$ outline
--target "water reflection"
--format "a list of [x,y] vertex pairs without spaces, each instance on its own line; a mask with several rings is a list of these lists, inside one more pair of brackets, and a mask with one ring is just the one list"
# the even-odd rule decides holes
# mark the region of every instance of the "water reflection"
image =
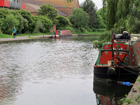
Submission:
[[95,62],[98,54],[98,50],[93,48],[92,42],[85,42],[66,40],[52,40],[50,41],[46,40],[44,41],[24,42],[20,43],[16,43],[0,44],[0,62],[1,60],[0,67],[1,72],[0,75],[0,105],[40,105],[38,104],[45,105],[92,105],[96,104],[95,96],[92,91],[93,75],[93,65]]
[[128,93],[132,87],[130,86],[131,87],[116,84],[114,83],[109,83],[106,81],[102,81],[96,78],[94,78],[93,90],[96,95],[97,105],[121,105],[119,101],[119,100],[125,96],[125,94],[129,94]]

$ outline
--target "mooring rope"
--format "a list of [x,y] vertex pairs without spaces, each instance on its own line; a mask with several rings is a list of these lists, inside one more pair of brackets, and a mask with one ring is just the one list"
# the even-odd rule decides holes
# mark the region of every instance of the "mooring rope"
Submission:
[[119,67],[125,70],[134,74],[140,75],[139,74],[131,71],[121,67]]

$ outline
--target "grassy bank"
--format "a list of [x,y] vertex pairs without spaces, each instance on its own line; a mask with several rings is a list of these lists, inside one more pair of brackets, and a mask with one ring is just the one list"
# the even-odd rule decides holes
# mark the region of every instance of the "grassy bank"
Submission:
[[[40,33],[26,34],[17,34],[16,37],[21,36],[33,36],[46,35],[52,35],[52,33],[50,32],[48,33]],[[79,34],[80,36],[80,34],[93,35],[100,35],[104,32],[89,32],[88,34],[86,33],[71,33],[74,34]],[[0,38],[12,38],[13,36],[12,35],[4,34],[0,34]]]
[[[46,35],[52,35],[52,33],[50,32],[48,33],[39,33],[27,34],[17,34],[16,37],[21,36],[33,36]],[[0,34],[0,38],[13,38],[13,36],[12,35],[4,34]]]
[[13,36],[12,35],[0,34],[0,38],[12,38]]

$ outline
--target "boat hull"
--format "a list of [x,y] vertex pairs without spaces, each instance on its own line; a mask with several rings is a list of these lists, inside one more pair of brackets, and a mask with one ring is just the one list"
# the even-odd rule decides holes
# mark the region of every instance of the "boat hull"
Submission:
[[[131,68],[120,68],[116,67],[115,70],[115,74],[113,75],[108,75],[108,67],[106,67],[94,66],[94,76],[97,78],[110,80],[115,81],[133,81],[131,82],[135,81],[138,75],[130,72],[133,71],[129,69]],[[130,71],[125,71],[128,70]]]
[[53,35],[52,38],[68,38],[72,37],[72,35]]

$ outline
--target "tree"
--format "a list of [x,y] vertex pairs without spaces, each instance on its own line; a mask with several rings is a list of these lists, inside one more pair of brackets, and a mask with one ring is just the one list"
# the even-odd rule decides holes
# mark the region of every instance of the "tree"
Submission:
[[[53,27],[53,21],[48,18],[44,16],[39,16],[38,19],[38,21],[42,22],[40,24],[41,25],[42,23],[43,27],[43,28],[42,32],[47,33],[45,32],[49,32],[51,27]],[[42,30],[42,27],[40,27],[41,28]],[[39,23],[37,24],[39,25]]]
[[86,12],[86,14],[87,12],[90,17],[88,25],[90,28],[95,27],[97,27],[97,18],[98,18],[96,13],[97,9],[97,8],[92,0],[86,0],[79,6]]
[[103,8],[99,9],[96,13],[96,14],[101,16],[105,25],[106,25],[106,18],[105,20],[106,17],[107,9],[103,10]]
[[9,10],[7,9],[2,9],[1,7],[0,12],[0,18],[6,18],[7,15],[9,15]]
[[25,25],[27,26],[23,29],[25,30],[22,30],[22,33],[28,32],[32,33],[34,30],[36,26],[37,20],[35,17],[35,16],[32,15],[31,12],[30,12],[26,10],[19,10],[19,12],[22,16],[22,17],[28,21],[28,25]]
[[96,21],[97,26],[95,27],[100,28],[105,28],[106,26],[103,19],[101,15],[97,15],[97,23]]
[[8,34],[12,34],[13,28],[13,27],[17,27],[16,28],[18,31],[18,26],[20,23],[18,19],[17,21],[17,17],[12,14],[8,14],[10,15],[7,15],[5,19],[3,19],[2,27],[1,28],[3,33]]
[[69,20],[70,19],[65,18],[67,17],[61,16],[57,16],[56,18],[58,21],[57,25],[56,23],[57,27],[60,27],[71,26],[71,24]]
[[78,8],[76,10],[75,8],[72,12],[72,14],[73,15],[69,16],[70,21],[73,25],[75,27],[79,29],[87,27],[89,22],[89,15],[84,11],[82,10],[84,9]]
[[57,15],[57,10],[52,6],[54,5],[48,4],[43,4],[40,8],[37,13],[37,15],[41,15],[46,16],[53,21],[54,21],[56,17],[58,14]]

